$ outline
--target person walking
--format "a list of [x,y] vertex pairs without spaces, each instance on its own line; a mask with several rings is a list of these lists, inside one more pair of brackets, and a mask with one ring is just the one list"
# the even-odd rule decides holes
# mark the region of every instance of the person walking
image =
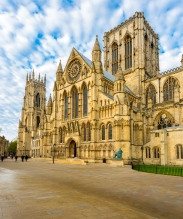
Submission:
[[22,162],[24,162],[24,155],[21,156]]
[[25,157],[26,163],[28,159],[28,158],[27,154]]
[[1,162],[3,162],[4,158],[3,154],[2,156],[1,154]]
[[15,155],[15,161],[17,161],[18,157],[19,156]]

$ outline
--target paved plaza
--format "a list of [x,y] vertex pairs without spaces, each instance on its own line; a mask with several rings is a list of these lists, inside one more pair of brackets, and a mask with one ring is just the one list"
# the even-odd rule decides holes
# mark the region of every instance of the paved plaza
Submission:
[[7,219],[24,219],[28,218],[37,219],[49,218],[78,219],[133,219],[157,218],[176,219],[183,219],[183,178],[179,177],[153,174],[139,172],[132,170],[130,166],[126,166],[122,168],[111,167],[107,164],[89,164],[85,166],[61,164],[56,160],[54,165],[50,159],[31,159],[27,162],[15,161],[5,158],[4,162],[0,162],[0,218]]

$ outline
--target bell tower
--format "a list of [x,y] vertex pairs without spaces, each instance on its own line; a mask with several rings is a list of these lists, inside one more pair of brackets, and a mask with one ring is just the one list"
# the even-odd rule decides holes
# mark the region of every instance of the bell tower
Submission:
[[25,154],[32,156],[31,151],[31,143],[34,139],[39,137],[42,133],[43,131],[45,107],[46,97],[46,77],[45,75],[44,79],[40,77],[40,73],[37,79],[35,79],[35,74],[33,69],[32,74],[33,75],[30,74],[26,76],[26,81],[25,92],[22,110],[21,114],[21,118],[19,122],[18,133],[18,142],[17,147],[18,155],[27,155]]

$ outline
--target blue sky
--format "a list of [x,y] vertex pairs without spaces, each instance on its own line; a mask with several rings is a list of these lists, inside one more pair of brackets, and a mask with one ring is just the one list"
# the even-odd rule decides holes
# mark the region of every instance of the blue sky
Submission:
[[0,128],[2,128],[0,135],[4,135],[7,139],[11,140],[17,136],[18,124],[21,114],[21,109],[23,101],[26,74],[34,68],[37,75],[40,71],[41,76],[47,75],[47,99],[53,88],[53,82],[55,79],[55,74],[60,58],[64,67],[73,46],[90,59],[91,53],[96,34],[98,37],[102,47],[103,33],[111,29],[130,17],[137,11],[144,12],[146,18],[156,33],[159,34],[160,52],[160,68],[161,72],[175,67],[180,66],[181,55],[183,51],[183,0],[124,0],[120,1],[116,0],[24,0],[1,0],[0,3],[0,95]]

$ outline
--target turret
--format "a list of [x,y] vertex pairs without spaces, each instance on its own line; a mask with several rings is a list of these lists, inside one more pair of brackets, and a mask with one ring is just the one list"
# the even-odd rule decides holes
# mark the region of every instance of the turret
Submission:
[[39,72],[38,78],[38,82],[40,82],[40,74]]
[[34,70],[33,68],[32,75],[32,79],[34,82],[35,75]]
[[181,63],[183,69],[183,53],[182,56]]
[[46,87],[46,73],[44,77],[44,83]]
[[28,74],[27,72],[26,79],[26,85],[28,82]]
[[62,65],[61,64],[61,60],[60,60],[56,73],[56,81],[59,81],[63,72]]
[[52,111],[52,104],[53,106],[51,95],[51,93],[46,107],[46,113],[47,115],[51,115]]
[[98,40],[98,36],[96,36],[96,38],[92,52],[92,59],[93,65],[95,68],[97,73],[102,73],[102,69],[101,56],[101,51],[100,46]]

